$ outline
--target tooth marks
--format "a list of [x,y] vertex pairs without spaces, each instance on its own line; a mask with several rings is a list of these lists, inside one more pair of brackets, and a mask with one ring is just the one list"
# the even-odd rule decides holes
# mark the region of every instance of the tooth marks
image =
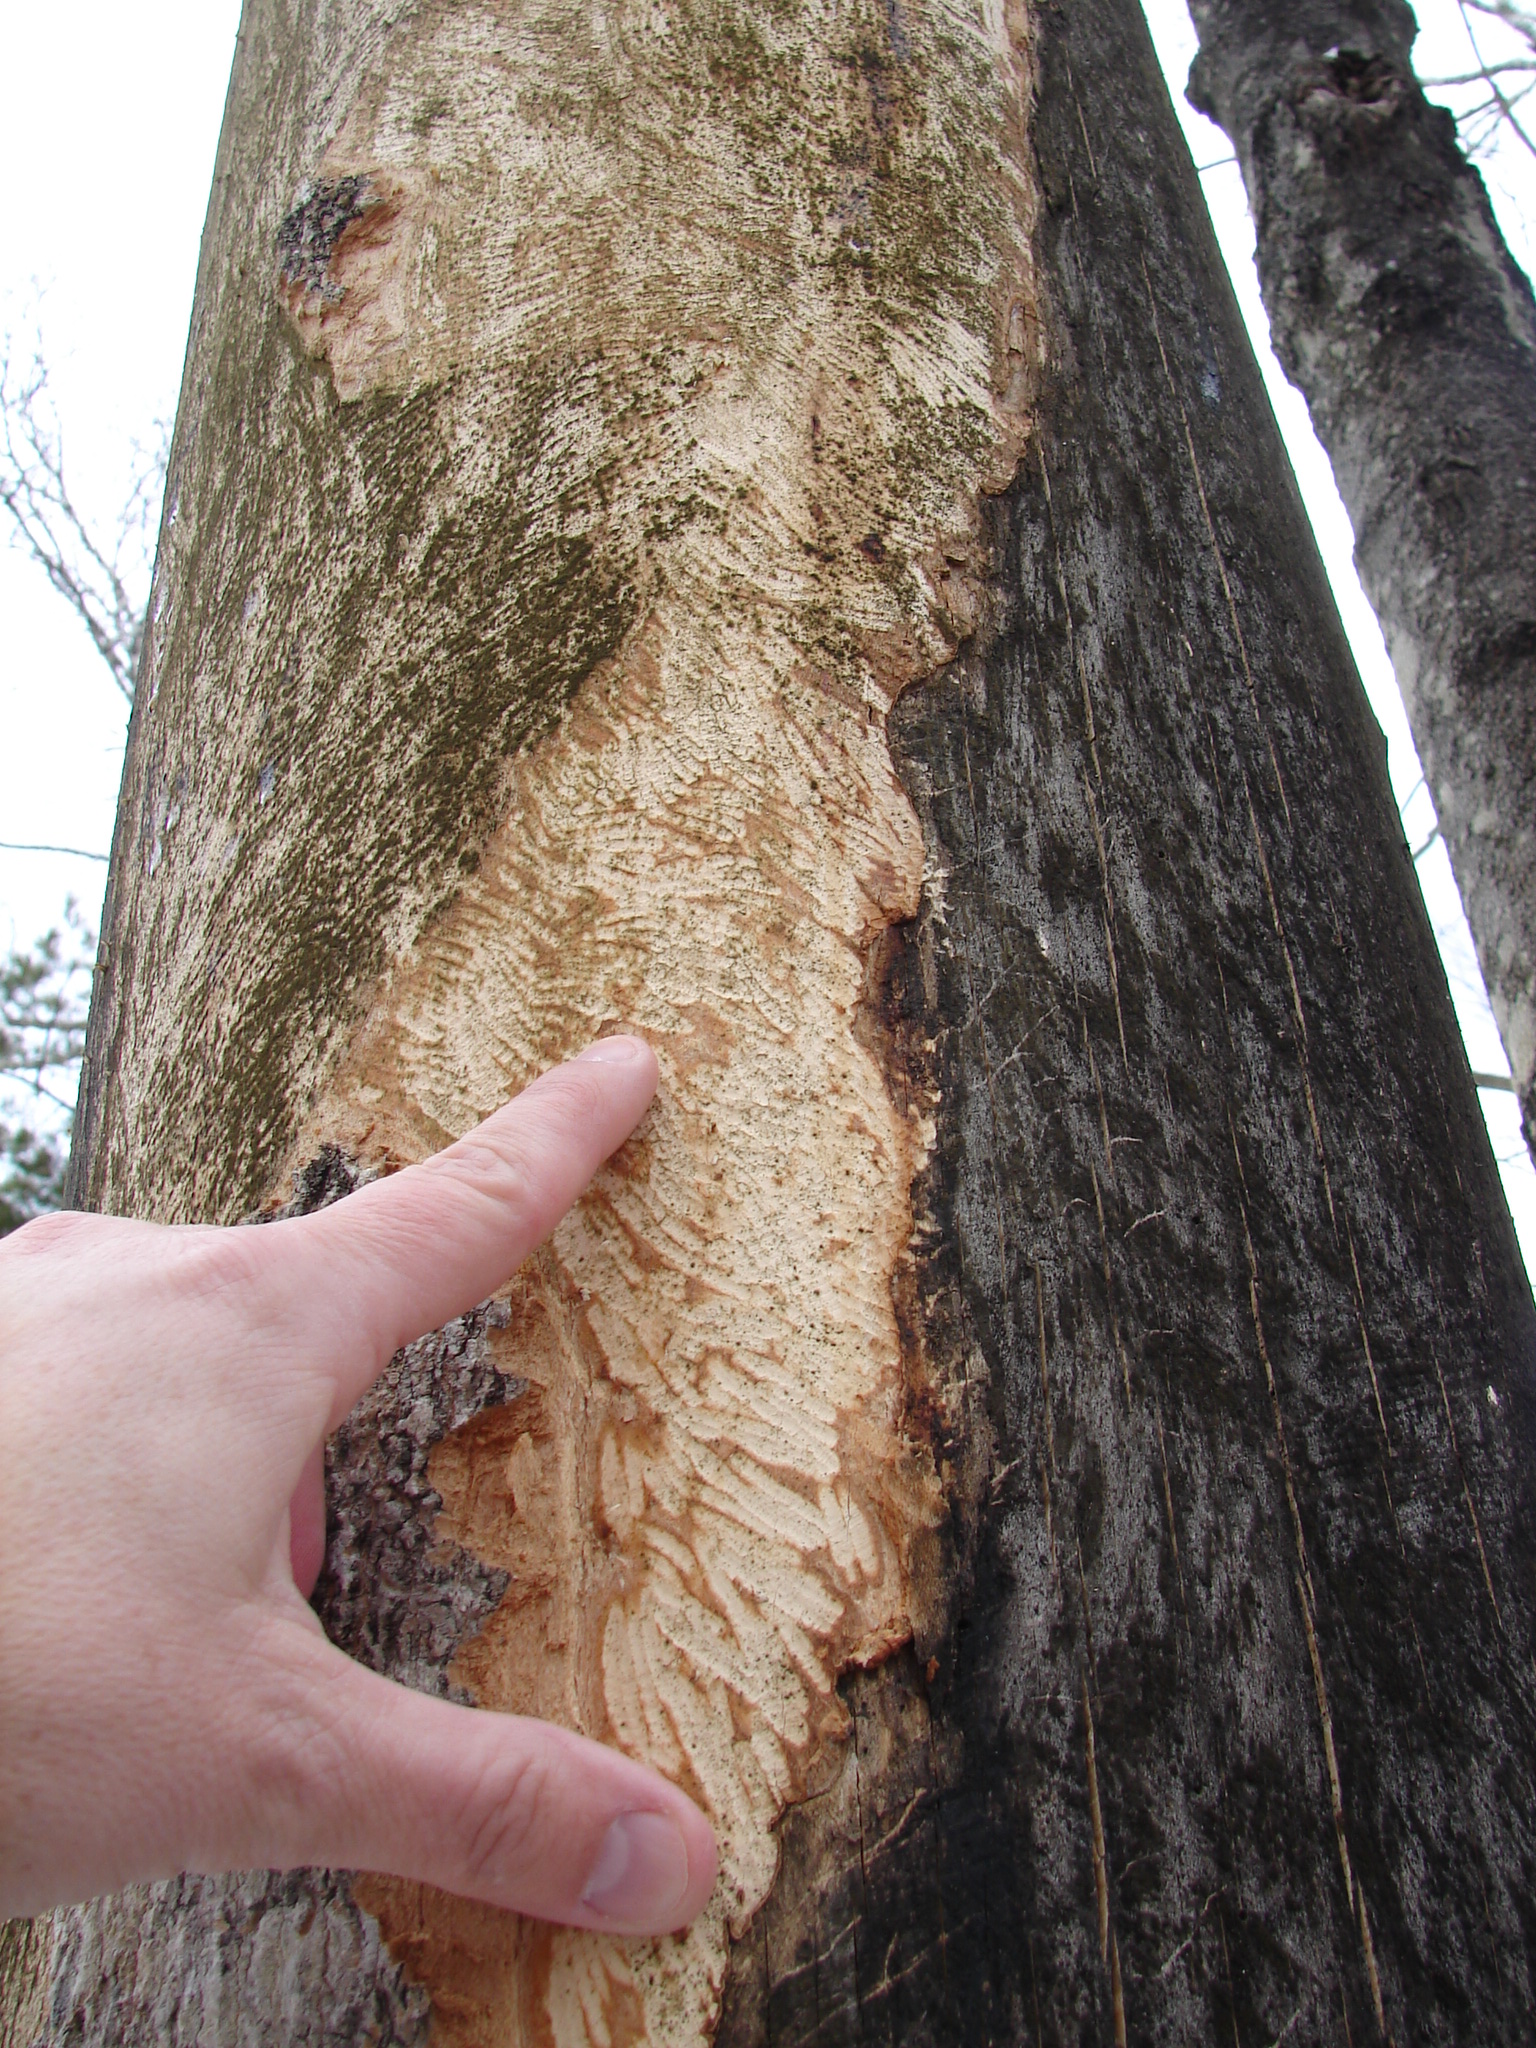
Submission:
[[[533,423],[532,445],[580,428],[580,462],[604,479],[593,550],[624,565],[637,623],[538,745],[507,762],[501,820],[457,897],[380,982],[314,1114],[319,1127],[404,1160],[429,1152],[604,1026],[623,1020],[655,1046],[663,1083],[646,1123],[512,1286],[496,1362],[528,1383],[514,1407],[477,1418],[433,1454],[441,1533],[508,1578],[505,1598],[453,1669],[482,1705],[545,1715],[655,1762],[713,1812],[722,1844],[723,1886],[684,1940],[629,1950],[561,1930],[516,1928],[404,1885],[369,1888],[392,1942],[433,1989],[444,2043],[701,2044],[714,2024],[728,1947],[773,1885],[782,1810],[835,1775],[848,1720],[837,1682],[910,1640],[914,1547],[930,1541],[942,1507],[932,1462],[905,1440],[909,1369],[895,1297],[930,1127],[860,1023],[872,955],[921,900],[924,844],[885,737],[893,701],[984,624],[980,494],[1007,483],[1024,442],[1030,269],[1029,44],[1022,9],[943,0],[902,10],[912,55],[871,138],[863,1],[795,19],[670,8],[671,35],[612,9],[612,45],[590,46],[586,16],[472,4],[414,10],[389,73],[344,121],[328,172],[379,168],[397,181],[401,223],[373,251],[378,350],[362,347],[363,265],[323,336],[339,392],[413,389],[452,368],[499,437],[530,365],[601,357],[579,419]],[[795,86],[784,120],[742,130],[708,63],[734,37],[792,39],[753,71],[755,97]],[[856,274],[825,188],[877,140],[883,154]],[[416,76],[453,74],[462,103],[433,126],[431,182],[406,112]],[[557,484],[536,461],[507,478],[510,517]],[[405,292],[397,253],[436,239]],[[610,119],[614,62],[626,66],[622,121]]]

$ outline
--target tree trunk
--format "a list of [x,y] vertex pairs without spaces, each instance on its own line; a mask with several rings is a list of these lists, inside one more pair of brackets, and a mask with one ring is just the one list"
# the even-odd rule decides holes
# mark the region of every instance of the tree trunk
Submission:
[[686,1939],[626,1946],[519,1922],[394,1881],[309,1873],[168,1884],[57,1916],[49,2043],[832,2044],[1513,2040],[1530,2014],[1536,1322],[1370,721],[1134,1],[828,7],[305,6],[250,0],[226,120],[120,824],[77,1170],[81,1197],[110,1209],[213,1219],[318,1202],[441,1143],[611,1019],[651,1035],[664,1077],[652,1117],[541,1254],[491,1302],[403,1353],[333,1446],[323,1617],[349,1650],[414,1684],[546,1713],[656,1761],[711,1807],[724,1848],[718,1900]]
[[1521,1101],[1528,1144],[1536,1149],[1536,554],[1531,545],[1536,469],[1536,306],[1529,282],[1506,250],[1479,174],[1461,155],[1451,115],[1427,101],[1410,66],[1416,22],[1405,0],[1190,0],[1202,47],[1191,75],[1191,96],[1233,139],[1256,223],[1258,268],[1278,359],[1305,396],[1355,528],[1357,567],[1387,639]]

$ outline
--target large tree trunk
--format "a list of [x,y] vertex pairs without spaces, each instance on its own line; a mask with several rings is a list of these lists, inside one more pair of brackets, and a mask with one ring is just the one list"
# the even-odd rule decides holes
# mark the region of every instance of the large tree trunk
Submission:
[[1536,473],[1536,306],[1529,282],[1506,250],[1479,174],[1461,155],[1451,115],[1426,101],[1409,61],[1417,24],[1406,0],[1190,0],[1202,46],[1191,75],[1191,96],[1233,139],[1256,223],[1258,269],[1278,359],[1305,396],[1355,528],[1357,566],[1388,643],[1514,1076],[1529,1144],[1536,1149],[1536,551],[1531,542]]
[[719,1898],[687,1939],[623,1947],[344,1872],[172,1884],[59,1916],[49,1962],[49,2043],[749,2044],[1510,2040],[1524,2035],[1532,1993],[1535,1319],[1369,719],[1134,2],[837,6],[306,5],[250,0],[226,123],[115,862],[78,1185],[104,1208],[215,1219],[343,1195],[359,1175],[426,1152],[612,1018],[654,1038],[664,1081],[652,1118],[542,1254],[492,1302],[404,1353],[334,1447],[323,1616],[347,1648],[410,1682],[547,1713],[655,1760],[710,1805],[725,1851]]

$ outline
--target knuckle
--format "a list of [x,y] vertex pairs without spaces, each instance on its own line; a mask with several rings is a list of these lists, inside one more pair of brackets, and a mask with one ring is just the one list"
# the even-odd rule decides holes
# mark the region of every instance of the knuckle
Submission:
[[175,1234],[173,1281],[183,1299],[205,1310],[235,1311],[242,1323],[259,1324],[276,1319],[285,1299],[278,1267],[282,1246],[269,1242],[267,1229],[195,1227]]
[[18,1258],[59,1253],[74,1249],[102,1228],[102,1219],[82,1212],[62,1211],[32,1218],[9,1234],[3,1246],[4,1256]]
[[465,1874],[474,1890],[504,1892],[510,1882],[526,1874],[548,1837],[553,1814],[553,1790],[547,1768],[535,1752],[496,1755],[479,1768],[460,1808]]
[[608,1114],[612,1096],[612,1069],[599,1064],[571,1060],[558,1069],[552,1077],[564,1099],[566,1118],[574,1127],[583,1128],[604,1118]]
[[494,1138],[476,1131],[461,1141],[434,1163],[435,1169],[457,1183],[463,1191],[493,1204],[501,1213],[516,1219],[528,1208],[530,1200],[530,1164],[519,1142],[507,1132]]

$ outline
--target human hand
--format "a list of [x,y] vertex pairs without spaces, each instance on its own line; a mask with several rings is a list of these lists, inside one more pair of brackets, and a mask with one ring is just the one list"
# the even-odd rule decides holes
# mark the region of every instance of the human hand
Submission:
[[655,1057],[640,1040],[613,1037],[541,1078],[457,1145],[315,1214],[246,1229],[175,1228],[83,1215],[43,1217],[0,1242],[0,1436],[8,1467],[0,1502],[0,1916],[21,1915],[178,1872],[321,1865],[395,1873],[532,1915],[622,1934],[657,1933],[687,1924],[705,1903],[717,1873],[710,1826],[683,1793],[617,1752],[540,1721],[467,1709],[412,1692],[364,1669],[327,1642],[307,1601],[324,1554],[323,1442],[400,1347],[490,1294],[537,1245],[642,1116],[656,1087]]

